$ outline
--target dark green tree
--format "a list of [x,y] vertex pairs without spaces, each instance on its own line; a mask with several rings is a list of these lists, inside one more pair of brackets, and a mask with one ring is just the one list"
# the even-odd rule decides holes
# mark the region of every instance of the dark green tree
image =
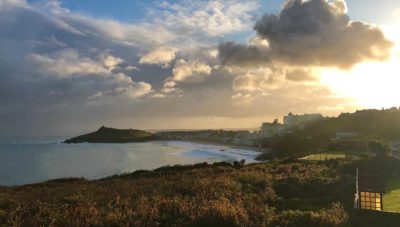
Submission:
[[384,157],[388,156],[391,152],[391,146],[387,143],[385,141],[376,139],[373,139],[369,141],[368,145],[368,149],[374,153],[375,153],[377,157]]

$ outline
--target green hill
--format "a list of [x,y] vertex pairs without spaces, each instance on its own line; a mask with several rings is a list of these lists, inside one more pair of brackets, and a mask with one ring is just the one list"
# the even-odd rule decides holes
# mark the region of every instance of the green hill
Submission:
[[81,143],[85,142],[92,143],[118,143],[139,142],[143,142],[155,139],[154,134],[142,130],[130,129],[119,129],[109,128],[102,126],[96,131],[88,134],[82,135],[69,139],[63,142],[66,143]]
[[400,141],[400,110],[396,108],[383,110],[363,110],[352,113],[343,113],[337,117],[328,118],[308,124],[303,128],[292,128],[290,132],[282,136],[274,138],[271,148],[275,151],[275,155],[279,157],[287,157],[298,158],[307,155],[317,153],[322,150],[329,150],[330,147],[335,146],[332,141],[335,141],[337,132],[348,132],[357,133],[356,137],[344,139],[354,142],[365,143],[365,145],[372,139],[377,139],[385,141]]
[[400,110],[396,108],[381,110],[365,110],[357,111],[354,113],[342,113],[338,118],[329,118],[325,120],[311,124],[304,131],[310,135],[323,134],[330,136],[335,136],[335,133],[339,131],[345,131],[356,132],[366,137],[378,137],[387,140],[396,140],[400,139]]

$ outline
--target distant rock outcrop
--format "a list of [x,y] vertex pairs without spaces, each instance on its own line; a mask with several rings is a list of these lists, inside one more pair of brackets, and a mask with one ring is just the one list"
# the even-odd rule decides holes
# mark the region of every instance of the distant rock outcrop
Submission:
[[143,142],[153,140],[155,139],[155,135],[149,132],[141,130],[131,129],[119,129],[109,128],[102,126],[96,131],[88,134],[82,135],[69,139],[65,140],[64,143],[85,143],[83,142],[92,143],[120,143],[139,142]]

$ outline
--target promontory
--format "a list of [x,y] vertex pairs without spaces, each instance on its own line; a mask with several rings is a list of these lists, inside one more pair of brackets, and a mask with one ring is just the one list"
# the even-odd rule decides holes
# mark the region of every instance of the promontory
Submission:
[[92,143],[120,143],[139,142],[143,142],[153,140],[155,139],[155,135],[152,133],[146,131],[134,129],[118,129],[110,128],[102,126],[97,131],[90,133],[82,135],[69,139],[65,140],[64,143],[85,143],[83,142]]

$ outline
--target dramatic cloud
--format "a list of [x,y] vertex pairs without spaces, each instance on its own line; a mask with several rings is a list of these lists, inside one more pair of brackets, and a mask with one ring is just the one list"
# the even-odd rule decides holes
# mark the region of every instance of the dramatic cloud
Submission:
[[212,74],[212,69],[209,65],[197,60],[189,61],[185,61],[184,59],[180,59],[176,61],[174,66],[172,70],[172,75],[165,80],[163,87],[160,91],[167,94],[174,92],[175,93],[182,93],[182,90],[177,87],[179,83],[185,82],[192,83],[198,83],[203,82],[206,78]]
[[286,72],[286,79],[292,81],[298,82],[313,81],[317,81],[317,79],[312,70],[302,69],[296,69],[294,70],[290,70]]
[[132,82],[132,78],[122,73],[119,73],[115,75],[115,80],[122,83],[130,83]]
[[140,71],[140,69],[136,66],[132,66],[130,65],[126,67],[125,70],[130,71]]
[[181,59],[179,59],[176,63],[173,69],[173,73],[172,80],[177,81],[182,81],[190,79],[197,80],[202,79],[199,77],[206,75],[206,76],[211,74],[212,68],[208,65],[204,63],[195,61],[186,62],[185,60]]
[[[353,103],[342,97],[337,97],[327,87],[320,84],[318,70],[323,66],[346,68],[366,59],[379,60],[386,57],[391,45],[377,27],[360,22],[349,21],[345,1],[287,1],[279,15],[266,14],[261,19],[259,1],[234,0],[205,0],[150,1],[140,20],[121,21],[66,9],[61,1],[42,1],[0,0],[0,136],[14,134],[68,135],[81,133],[105,123],[114,127],[161,128],[256,127],[262,122],[290,112],[314,112],[319,108],[326,113],[336,113],[337,105],[347,109]],[[248,39],[248,45],[237,44]],[[226,40],[236,40],[220,44]]]
[[177,90],[176,87],[177,83],[173,81],[169,80],[167,80],[164,84],[162,89],[160,90],[164,93],[169,93],[173,92]]
[[152,91],[152,88],[150,84],[142,82],[134,83],[130,82],[132,83],[128,86],[124,87],[119,87],[115,89],[110,93],[113,94],[117,94],[117,95],[121,94],[126,95],[131,98],[135,98],[140,97],[149,93]]
[[[145,118],[152,113],[157,113],[159,118],[163,115],[164,109],[172,108],[177,102],[175,98],[183,100],[201,98],[189,95],[205,85],[200,83],[211,75],[213,65],[218,64],[216,45],[219,36],[236,32],[250,30],[253,10],[258,6],[255,2],[237,0],[221,1],[176,1],[172,4],[165,3],[146,12],[142,21],[128,23],[110,19],[100,18],[66,9],[59,1],[38,1],[34,3],[21,0],[0,0],[0,101],[0,116],[2,128],[0,134],[11,133],[19,134],[22,129],[33,129],[25,133],[53,132],[62,128],[66,131],[87,130],[88,126],[97,126],[102,120],[116,122],[123,118],[130,122],[137,117]],[[193,89],[187,89],[185,82],[197,82]],[[230,84],[221,80],[218,85],[230,88]],[[191,109],[189,101],[186,108]],[[140,122],[147,122],[143,118]],[[201,96],[201,92],[196,95]]]
[[121,58],[117,58],[117,57],[110,55],[103,54],[99,56],[103,63],[105,67],[109,69],[109,70],[113,70],[119,65],[124,62]]
[[251,67],[259,65],[264,65],[271,62],[270,57],[270,50],[265,50],[264,48],[262,51],[259,47],[251,45],[248,46],[231,41],[229,42],[223,43],[219,45],[219,57],[221,60],[222,64],[227,65],[235,65]]
[[[112,96],[123,95],[132,98],[137,98],[152,92],[152,87],[150,84],[143,82],[134,82],[132,78],[120,72],[118,73],[113,73],[117,66],[124,62],[121,59],[111,55],[101,54],[93,59],[80,55],[78,51],[74,49],[64,49],[48,55],[30,54],[25,59],[32,75],[51,77],[57,77],[61,79],[73,79],[72,77],[80,78],[93,76],[93,79],[88,78],[92,84],[98,84],[91,88],[98,91],[88,99],[99,98],[108,95]],[[113,90],[100,91],[108,88]],[[79,83],[78,81],[74,83]]]
[[221,44],[219,48],[219,56],[224,64],[251,65],[267,64],[273,62],[279,62],[291,65],[314,66],[323,66],[345,68],[349,68],[358,63],[367,60],[382,60],[387,59],[390,55],[390,50],[393,45],[390,41],[386,39],[382,31],[378,28],[366,23],[355,21],[351,21],[347,13],[347,8],[344,0],[336,0],[330,3],[326,0],[311,0],[307,1],[299,0],[290,0],[284,6],[279,15],[271,14],[265,14],[261,19],[256,22],[254,28],[260,38],[268,41],[268,48],[260,48],[252,45],[248,46],[231,42]]
[[153,50],[146,54],[142,55],[139,61],[140,64],[156,64],[166,66],[175,58],[176,49],[167,47],[161,47],[154,50]]
[[[193,34],[203,36],[204,33],[213,36],[218,36],[240,31],[247,30],[252,18],[251,12],[257,8],[258,4],[254,1],[225,0],[223,1],[198,1],[190,0],[183,3],[185,4],[177,3],[169,3],[165,1],[162,3],[163,13],[164,17],[160,20],[157,21],[168,27],[173,27],[178,29],[185,34]],[[155,14],[160,12],[154,12]]]
[[115,60],[109,60],[117,58],[108,55],[108,60],[104,59],[105,60],[104,65],[100,62],[95,61],[90,58],[86,57],[80,56],[77,50],[73,49],[64,49],[59,51],[54,52],[48,55],[33,54],[29,54],[26,59],[32,66],[36,70],[41,74],[45,75],[63,77],[79,74],[80,75],[88,75],[92,74],[101,75],[108,75],[110,72],[108,68],[115,67]]
[[259,69],[254,69],[236,77],[233,82],[233,87],[234,91],[238,91],[241,92],[245,91],[249,92],[258,91],[264,93],[269,89],[273,89],[279,87],[279,85],[282,85],[282,75],[274,73],[271,69],[267,68],[257,68]]

